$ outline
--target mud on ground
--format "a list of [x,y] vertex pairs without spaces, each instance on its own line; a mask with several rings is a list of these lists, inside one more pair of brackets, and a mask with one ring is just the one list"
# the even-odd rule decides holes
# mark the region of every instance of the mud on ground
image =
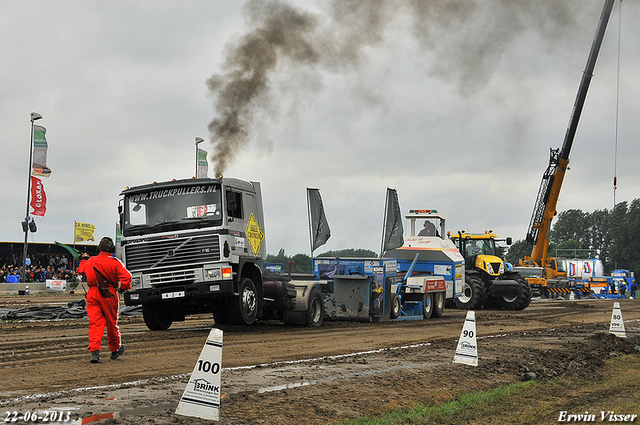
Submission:
[[[621,300],[627,335],[626,340],[608,334],[613,302],[600,300],[538,302],[521,312],[476,311],[479,359],[479,367],[451,363],[466,312],[448,309],[440,319],[386,323],[329,322],[319,329],[288,327],[276,322],[266,322],[250,327],[224,327],[221,423],[240,424],[319,424],[387,412],[393,408],[418,402],[428,405],[441,404],[462,393],[493,388],[497,385],[516,382],[527,372],[534,372],[538,379],[546,380],[566,374],[588,378],[596,376],[607,358],[636,352],[640,342],[640,301]],[[122,317],[121,328],[127,351],[121,359],[109,362],[105,346],[101,364],[90,364],[86,346],[86,320],[66,320],[43,322],[0,323],[0,371],[3,375],[0,404],[5,411],[17,411],[58,409],[70,412],[73,418],[104,418],[101,423],[136,424],[197,424],[210,422],[173,414],[212,325],[211,317],[196,316],[163,332],[148,332],[140,317]],[[1,298],[0,309],[16,301]],[[31,298],[33,304],[52,300]],[[66,298],[60,297],[54,302],[67,302]]]

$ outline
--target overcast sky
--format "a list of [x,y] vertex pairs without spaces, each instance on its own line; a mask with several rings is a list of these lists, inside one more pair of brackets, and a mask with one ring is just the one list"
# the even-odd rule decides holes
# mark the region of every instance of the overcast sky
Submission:
[[[367,1],[375,13],[355,1],[338,2],[352,8],[335,12],[329,2],[293,0],[279,4],[313,20],[315,27],[308,40],[320,55],[314,63],[283,58],[266,74],[265,89],[252,103],[247,138],[224,171],[225,176],[262,182],[268,253],[310,253],[305,187],[319,188],[333,237],[315,253],[344,248],[367,248],[379,253],[386,187],[396,188],[403,213],[413,208],[433,208],[449,216],[448,229],[480,232],[492,228],[498,235],[524,239],[543,172],[549,161],[549,148],[560,148],[602,7],[603,0],[445,1]],[[38,232],[29,236],[30,242],[73,242],[73,220],[95,224],[97,237],[114,235],[119,194],[125,187],[176,178],[191,178],[195,170],[194,138],[205,137],[201,149],[215,151],[207,125],[221,114],[206,81],[227,72],[235,50],[262,23],[260,15],[270,4],[229,1],[20,1],[0,2],[0,174],[2,202],[0,241],[23,241],[20,222],[25,218],[31,112],[40,112],[49,147],[48,164],[53,174],[43,180],[48,200],[46,216],[36,218]],[[617,202],[640,198],[640,29],[640,3],[632,0],[622,3],[621,26],[618,1],[612,15],[573,148],[557,210],[580,209],[587,212],[614,207],[613,172],[618,176]],[[618,69],[618,32],[621,27],[621,57]],[[620,89],[619,104],[616,93],[618,71]]]

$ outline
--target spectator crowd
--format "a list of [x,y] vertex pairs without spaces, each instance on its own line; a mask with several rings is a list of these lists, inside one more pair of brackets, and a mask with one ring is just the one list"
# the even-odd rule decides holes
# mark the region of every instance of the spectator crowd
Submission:
[[23,263],[22,256],[13,256],[9,258],[5,257],[4,255],[0,256],[0,282],[9,283],[18,283],[43,282],[49,279],[71,281],[75,275],[73,268],[73,261],[63,255],[56,254],[52,255],[44,254],[36,254],[33,256],[27,254],[26,263],[26,274],[22,271]]

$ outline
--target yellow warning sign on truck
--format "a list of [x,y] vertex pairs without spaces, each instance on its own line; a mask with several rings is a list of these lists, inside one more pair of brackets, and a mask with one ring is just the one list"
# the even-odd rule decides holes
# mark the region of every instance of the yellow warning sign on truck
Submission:
[[251,213],[248,221],[245,233],[253,252],[254,256],[257,257],[260,249],[261,244],[265,236],[260,228],[258,223],[252,213]]

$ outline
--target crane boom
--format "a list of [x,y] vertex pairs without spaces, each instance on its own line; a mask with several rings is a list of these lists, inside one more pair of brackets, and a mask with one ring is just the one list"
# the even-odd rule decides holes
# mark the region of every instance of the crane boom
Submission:
[[615,0],[606,0],[604,5],[581,80],[561,149],[551,149],[548,167],[543,175],[526,238],[527,241],[533,245],[530,258],[536,265],[545,267],[547,259],[547,252],[549,241],[548,237],[552,220],[556,213],[557,202],[563,181],[569,162],[569,156],[592,77],[596,62]]

